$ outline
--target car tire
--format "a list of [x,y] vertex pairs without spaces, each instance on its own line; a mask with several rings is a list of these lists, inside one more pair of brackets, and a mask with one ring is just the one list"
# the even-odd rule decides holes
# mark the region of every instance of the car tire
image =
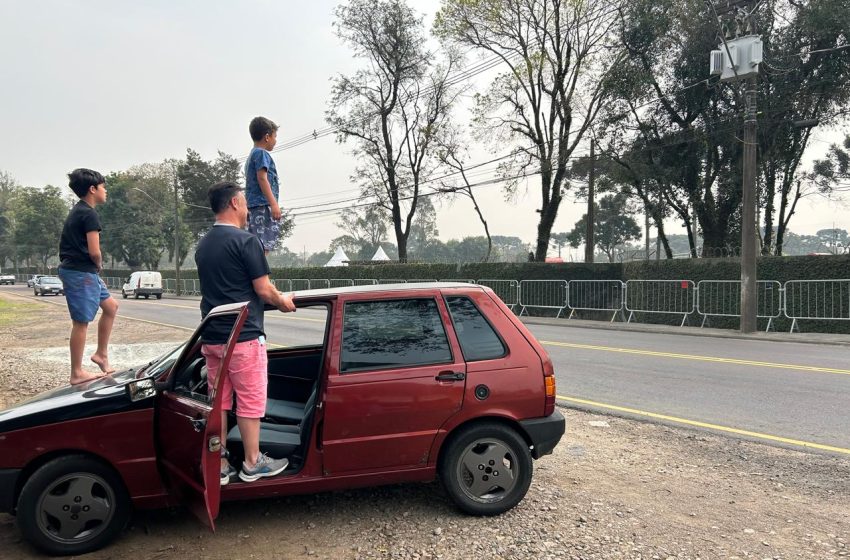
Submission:
[[127,299],[128,297],[127,293],[122,289],[121,293],[123,298],[123,299]]
[[532,458],[527,444],[519,434],[511,428],[497,423],[487,423],[468,426],[451,436],[441,457],[439,468],[440,477],[447,492],[459,509],[469,514],[487,516],[498,515],[516,506],[525,497],[531,482],[533,469]]
[[38,291],[34,289],[33,293],[35,294],[33,295],[37,297],[39,295]]
[[111,468],[96,460],[80,455],[68,455],[52,460],[36,470],[23,486],[18,502],[17,513],[18,525],[24,537],[37,548],[50,555],[79,555],[94,551],[106,545],[118,535],[128,522],[131,510],[130,498],[119,475]]
[[137,293],[134,293],[134,299],[138,300],[140,297],[141,296]]
[[161,300],[162,298],[162,294],[156,294],[156,298],[157,300]]
[[150,296],[147,294],[144,295],[144,296],[146,300],[148,300]]

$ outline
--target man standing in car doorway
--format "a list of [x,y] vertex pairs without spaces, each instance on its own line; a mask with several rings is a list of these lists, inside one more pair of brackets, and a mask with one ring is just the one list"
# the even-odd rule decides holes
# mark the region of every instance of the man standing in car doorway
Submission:
[[[245,230],[248,217],[247,203],[242,188],[231,182],[220,182],[209,188],[209,201],[216,218],[214,225],[198,243],[195,256],[201,287],[201,311],[204,318],[215,306],[249,301],[249,313],[231,357],[227,374],[218,389],[223,392],[221,484],[226,485],[236,473],[228,460],[226,449],[227,411],[231,409],[235,391],[237,424],[243,440],[245,456],[239,476],[242,481],[249,482],[279,474],[288,466],[287,458],[273,459],[259,452],[260,419],[264,417],[267,397],[267,358],[264,328],[264,304],[269,304],[284,312],[296,311],[291,294],[281,294],[269,279],[270,270],[261,244],[256,236]],[[209,383],[214,384],[232,326],[225,316],[210,323],[202,335],[202,352],[206,360]]]

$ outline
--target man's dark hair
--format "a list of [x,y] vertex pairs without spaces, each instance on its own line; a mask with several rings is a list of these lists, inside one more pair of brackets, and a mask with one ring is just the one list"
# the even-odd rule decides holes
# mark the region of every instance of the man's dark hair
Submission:
[[105,180],[101,173],[90,169],[82,168],[78,168],[68,174],[69,182],[69,186],[79,198],[84,198],[89,192],[90,187],[99,185],[105,183]]
[[229,203],[237,194],[243,190],[240,186],[232,182],[227,181],[214,184],[209,190],[208,194],[210,206],[214,214],[218,214],[226,208]]
[[269,119],[261,116],[253,118],[249,125],[249,130],[252,140],[259,141],[263,139],[267,134],[271,134],[278,130],[279,126]]

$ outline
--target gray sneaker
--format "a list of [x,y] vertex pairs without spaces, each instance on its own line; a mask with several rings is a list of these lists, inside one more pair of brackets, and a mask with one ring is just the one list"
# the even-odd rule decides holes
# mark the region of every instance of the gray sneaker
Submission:
[[237,475],[237,471],[228,463],[226,468],[222,468],[220,476],[220,485],[223,486],[227,485],[231,481],[233,477]]
[[261,454],[258,458],[256,465],[249,468],[244,461],[238,477],[245,482],[252,482],[264,477],[271,477],[279,474],[286,469],[289,463],[288,459],[272,459],[265,454]]

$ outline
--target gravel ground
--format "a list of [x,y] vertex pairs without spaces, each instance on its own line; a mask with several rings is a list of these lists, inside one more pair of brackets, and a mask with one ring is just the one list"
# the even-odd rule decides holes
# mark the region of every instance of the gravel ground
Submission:
[[[479,559],[683,559],[710,558],[738,559],[850,558],[850,462],[847,458],[773,447],[706,433],[566,409],[568,432],[553,454],[535,462],[534,482],[525,500],[513,510],[496,518],[471,518],[455,511],[438,482],[224,504],[213,535],[181,509],[136,513],[124,536],[106,549],[86,557],[96,559],[244,558]],[[24,309],[11,324],[0,315],[0,402],[3,406],[64,382],[66,373],[47,357],[67,343],[67,318],[63,309],[43,303]],[[115,345],[184,340],[187,332],[119,319],[115,329]],[[12,516],[0,515],[0,558],[38,558],[38,554],[21,541]]]

